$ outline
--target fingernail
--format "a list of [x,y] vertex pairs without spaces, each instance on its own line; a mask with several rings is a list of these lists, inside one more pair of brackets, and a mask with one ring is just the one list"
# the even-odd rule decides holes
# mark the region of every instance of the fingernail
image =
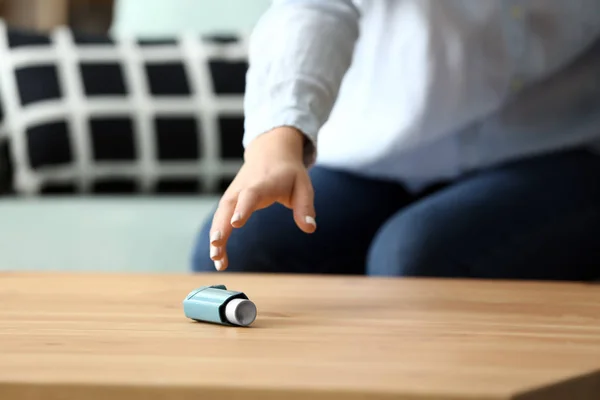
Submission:
[[232,218],[231,221],[231,223],[232,225],[242,219],[242,217],[240,213],[235,213]]
[[220,260],[218,260],[214,262],[215,267],[217,271],[221,271],[223,268],[223,262]]
[[222,235],[220,231],[215,231],[211,233],[211,238],[210,236],[211,243],[218,241],[222,239]]
[[213,258],[219,256],[220,252],[220,247],[214,246],[210,246],[210,257]]
[[310,216],[306,216],[305,218],[305,222],[308,224],[313,225],[315,228],[316,226],[316,222],[314,218]]

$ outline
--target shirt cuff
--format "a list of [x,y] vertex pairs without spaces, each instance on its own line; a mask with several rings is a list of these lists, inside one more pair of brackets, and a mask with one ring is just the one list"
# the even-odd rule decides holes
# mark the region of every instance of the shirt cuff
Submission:
[[317,133],[320,125],[316,119],[310,115],[292,109],[290,110],[278,110],[275,114],[266,115],[260,112],[255,114],[250,118],[246,118],[245,123],[245,132],[243,140],[244,147],[247,147],[249,143],[261,135],[279,127],[291,127],[297,129],[303,134],[305,138],[303,150],[303,159],[304,165],[308,168],[314,165],[316,161],[317,151]]
[[307,167],[314,165],[317,155],[318,132],[328,117],[328,111],[333,103],[333,98],[322,86],[307,79],[297,78],[276,84],[261,81],[255,84],[263,85],[272,88],[268,91],[254,90],[248,90],[244,106],[245,110],[244,135],[243,142],[244,148],[257,137],[278,127],[286,126],[295,128],[305,135],[304,154],[304,162]]

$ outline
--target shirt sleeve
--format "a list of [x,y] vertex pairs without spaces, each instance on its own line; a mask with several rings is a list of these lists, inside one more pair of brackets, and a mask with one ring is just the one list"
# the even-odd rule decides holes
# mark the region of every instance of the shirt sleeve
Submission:
[[250,37],[249,52],[249,68],[246,79],[246,89],[244,101],[245,127],[243,143],[245,147],[259,135],[280,126],[292,126],[306,135],[305,162],[308,166],[315,162],[318,131],[327,120],[335,102],[343,78],[350,65],[354,49],[359,33],[359,12],[352,0],[276,0],[261,18]]

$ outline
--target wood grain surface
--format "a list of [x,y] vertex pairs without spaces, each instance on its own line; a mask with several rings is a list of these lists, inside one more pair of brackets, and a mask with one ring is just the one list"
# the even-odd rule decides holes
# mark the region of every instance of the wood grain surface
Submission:
[[[455,399],[600,400],[600,285],[582,284],[395,279],[217,274],[199,275],[149,275],[30,273],[0,273],[0,400],[102,399],[125,400],[150,399],[402,399]],[[257,304],[259,316],[251,328],[234,328],[189,321],[183,314],[181,301],[194,287],[221,283],[244,292]]]

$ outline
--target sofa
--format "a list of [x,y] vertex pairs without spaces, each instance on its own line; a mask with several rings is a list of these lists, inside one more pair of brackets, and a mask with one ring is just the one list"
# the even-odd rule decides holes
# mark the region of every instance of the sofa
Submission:
[[241,165],[242,160],[243,96],[247,66],[247,37],[241,34],[202,36],[191,34],[147,40],[81,34],[62,26],[47,34],[15,30],[0,21],[0,48],[3,55],[0,67],[0,247],[0,270],[52,270],[181,272],[189,269],[189,260],[196,233]]

